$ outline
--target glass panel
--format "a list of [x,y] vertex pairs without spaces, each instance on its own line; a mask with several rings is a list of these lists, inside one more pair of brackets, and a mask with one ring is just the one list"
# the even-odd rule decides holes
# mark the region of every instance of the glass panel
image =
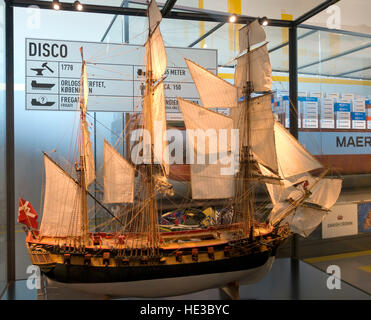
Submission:
[[7,239],[6,216],[6,181],[5,158],[5,129],[6,123],[5,118],[6,114],[5,83],[5,2],[2,0],[0,2],[0,294],[6,285],[7,277]]
[[[15,34],[15,98],[15,186],[16,198],[21,197],[31,202],[41,219],[41,190],[44,173],[42,154],[43,150],[52,155],[58,154],[64,165],[66,160],[72,161],[72,157],[69,157],[73,150],[74,141],[73,132],[76,132],[76,122],[79,118],[79,113],[70,111],[45,111],[25,110],[25,38],[34,38],[100,42],[107,26],[112,22],[113,16],[100,14],[67,12],[24,8],[15,8],[14,18],[15,22],[14,30]],[[30,262],[25,243],[25,235],[20,224],[16,224],[16,279],[23,279],[27,277],[26,270]],[[94,123],[94,113],[91,111],[88,121]],[[93,140],[93,149],[95,133],[93,129],[91,136]],[[110,123],[106,124],[108,120],[104,124],[110,127]]]
[[[259,17],[265,16],[274,19],[282,19],[288,16],[295,19],[322,3],[325,0],[258,0],[240,1],[242,2],[204,0],[202,1],[204,10],[209,10],[223,12],[230,12],[239,13],[236,11],[240,10],[241,14],[250,16]],[[175,6],[181,6],[199,8],[199,0],[178,0]]]
[[[367,37],[354,36],[322,31],[318,31],[298,40],[299,91],[303,97],[299,103],[299,141],[327,167],[331,168],[330,175],[335,176],[341,176],[343,180],[343,188],[337,204],[333,209],[333,213],[329,213],[320,227],[309,237],[309,241],[315,239],[322,239],[330,237],[355,236],[370,232],[371,228],[366,228],[363,222],[366,218],[368,209],[361,206],[361,202],[368,201],[368,191],[371,187],[370,179],[371,163],[369,142],[371,134],[370,115],[371,105],[370,101],[371,95],[370,67],[371,63],[371,40]],[[348,228],[340,227],[343,225],[354,226]],[[343,247],[344,252],[350,249]]]
[[[299,40],[299,55],[302,59],[302,63],[299,63],[298,70],[303,73],[318,74],[337,76],[352,70],[357,70],[369,66],[369,62],[371,43],[371,39],[370,38],[338,34],[321,31],[317,31],[304,38]],[[323,61],[319,63],[321,59]]]
[[305,24],[312,25],[334,29],[338,29],[361,33],[370,34],[370,30],[371,26],[369,17],[370,7],[370,1],[364,0],[341,0],[327,10],[321,12],[315,16],[305,22]]

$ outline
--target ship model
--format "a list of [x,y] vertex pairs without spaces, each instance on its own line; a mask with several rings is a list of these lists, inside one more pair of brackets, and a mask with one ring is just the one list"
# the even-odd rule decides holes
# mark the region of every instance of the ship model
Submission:
[[[202,101],[202,106],[180,98],[178,102],[187,132],[198,130],[224,132],[228,138],[224,148],[220,142],[222,135],[217,136],[217,143],[207,142],[205,152],[199,151],[200,141],[189,143],[195,157],[206,156],[207,162],[190,164],[191,199],[176,197],[170,174],[168,143],[164,137],[167,128],[164,93],[164,75],[167,65],[166,53],[160,30],[161,14],[154,0],[148,6],[149,30],[148,39],[145,45],[146,57],[145,82],[142,112],[136,125],[148,133],[139,141],[148,147],[147,161],[139,164],[132,159],[126,159],[108,142],[104,141],[104,196],[100,201],[89,189],[97,178],[87,119],[88,86],[86,64],[82,53],[82,66],[80,88],[80,125],[73,170],[67,170],[49,155],[44,153],[45,180],[42,217],[40,229],[35,221],[37,214],[29,203],[20,198],[19,220],[28,226],[26,244],[32,263],[38,266],[48,279],[82,290],[114,296],[154,297],[178,295],[222,286],[235,281],[257,281],[271,266],[279,246],[294,232],[307,237],[321,222],[338,198],[341,188],[341,179],[327,178],[328,172],[275,118],[272,112],[271,95],[272,75],[266,43],[250,48],[265,41],[265,33],[257,20],[240,29],[240,53],[237,60],[234,86],[190,60],[186,62]],[[228,212],[230,219],[216,219],[213,224],[188,226],[177,223],[162,229],[161,221],[170,215],[160,208],[160,199],[168,199],[191,210],[195,200],[208,200],[223,199],[224,206],[218,212]],[[88,203],[96,202],[107,214],[107,224],[111,226],[110,232],[96,232],[90,224]],[[258,201],[256,193],[259,188],[268,191],[269,201]],[[113,203],[122,205],[120,212],[114,215],[108,206]],[[228,108],[230,116],[214,111],[215,108]],[[228,157],[234,161],[233,171],[225,162]]]

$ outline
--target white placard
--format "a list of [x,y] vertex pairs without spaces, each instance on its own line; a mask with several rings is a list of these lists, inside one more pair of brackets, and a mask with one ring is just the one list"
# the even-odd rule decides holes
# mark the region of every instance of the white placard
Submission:
[[[118,44],[39,39],[28,39],[26,41],[26,104],[26,110],[78,110],[78,96],[80,84],[81,64],[81,58],[80,47],[82,47],[87,66],[87,73],[89,85],[88,111],[132,112],[141,110],[144,79],[143,73],[145,69],[144,46],[124,44]],[[217,49],[182,48],[166,47],[168,63],[164,82],[167,114],[169,119],[182,119],[178,106],[176,97],[186,98],[194,102],[200,103],[198,93],[185,62],[184,58],[188,58],[199,64],[214,73],[217,73]]]
[[330,213],[328,213],[322,223],[322,238],[330,238],[351,235],[358,234],[358,219],[357,204],[340,204],[336,205],[332,208]]

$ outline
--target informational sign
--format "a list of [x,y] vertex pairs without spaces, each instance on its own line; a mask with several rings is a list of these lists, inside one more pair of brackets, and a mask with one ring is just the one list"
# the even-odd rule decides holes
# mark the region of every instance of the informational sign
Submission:
[[371,202],[369,203],[363,203],[358,205],[358,231],[361,232],[371,232]]
[[353,235],[358,233],[358,223],[357,204],[340,204],[334,206],[331,210],[326,216],[322,223],[322,238],[331,238],[344,236]]
[[[88,111],[109,111],[132,112],[141,110],[142,98],[144,91],[145,51],[144,46],[135,45],[69,41],[36,39],[26,39],[26,93],[25,102],[27,110],[77,110],[79,89],[80,85],[81,61],[80,47],[82,47],[87,66],[87,72],[89,88]],[[169,119],[182,119],[176,97],[181,97],[200,104],[200,100],[197,91],[186,65],[184,58],[188,58],[214,73],[217,73],[217,50],[211,49],[183,48],[167,47],[167,68],[164,82],[167,114]]]

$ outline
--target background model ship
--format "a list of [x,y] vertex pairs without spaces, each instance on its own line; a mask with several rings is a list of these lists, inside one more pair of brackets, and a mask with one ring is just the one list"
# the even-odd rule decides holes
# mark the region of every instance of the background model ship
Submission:
[[[251,282],[259,279],[269,270],[279,245],[293,232],[306,236],[316,228],[337,199],[341,188],[341,180],[324,178],[328,171],[301,146],[273,116],[271,105],[271,70],[266,43],[251,50],[252,46],[265,41],[265,32],[256,20],[240,30],[241,53],[237,60],[235,84],[231,85],[190,60],[186,61],[201,98],[203,107],[178,97],[191,148],[195,157],[206,156],[207,162],[190,164],[192,196],[180,198],[169,177],[169,149],[165,139],[166,123],[163,76],[166,69],[166,54],[159,26],[162,17],[154,0],[148,6],[149,34],[145,45],[146,57],[145,83],[142,115],[132,118],[131,127],[143,130],[138,143],[145,148],[133,158],[125,159],[108,141],[104,142],[104,194],[102,202],[89,189],[96,181],[94,160],[86,117],[88,96],[88,86],[85,60],[82,60],[80,99],[80,126],[74,149],[74,166],[61,167],[51,156],[44,153],[45,179],[43,209],[40,230],[36,222],[37,214],[28,202],[20,199],[19,220],[31,227],[25,240],[33,264],[38,265],[48,278],[81,289],[110,295],[146,297],[177,295],[225,285],[230,282],[244,279]],[[228,143],[223,148],[219,134],[216,146],[207,140],[204,154],[199,150],[200,140],[192,140],[189,134],[193,129],[205,132],[210,129],[226,133]],[[108,219],[101,225],[109,229],[108,233],[93,231],[89,221],[89,207],[93,203],[106,212]],[[222,198],[226,205],[218,210],[220,216],[215,219],[215,208],[197,208],[197,200],[215,201]],[[256,185],[262,185],[269,192],[270,202],[258,203],[255,197]],[[180,222],[174,214],[163,209],[161,202],[165,200],[184,210]],[[225,161],[227,157],[235,159],[236,169],[226,174],[228,167]],[[212,111],[212,108],[230,108],[231,117]],[[121,209],[114,214],[107,207],[111,204],[121,204]],[[146,149],[149,160],[143,164],[136,164],[139,157],[143,157]],[[314,170],[320,171],[317,177],[308,173]]]

